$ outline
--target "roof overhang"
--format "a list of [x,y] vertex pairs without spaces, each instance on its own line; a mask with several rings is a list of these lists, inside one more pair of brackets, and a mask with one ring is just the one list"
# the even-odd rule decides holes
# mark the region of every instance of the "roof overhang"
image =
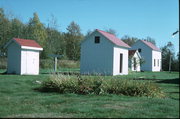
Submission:
[[33,47],[25,46],[21,46],[21,49],[25,49],[34,50],[42,51],[43,49],[44,48]]
[[6,48],[13,42],[19,46],[20,46],[21,49],[26,49],[33,50],[42,51],[44,49],[42,48],[36,47],[22,46],[15,41],[13,40],[11,40],[6,44],[5,45],[3,48],[5,49]]

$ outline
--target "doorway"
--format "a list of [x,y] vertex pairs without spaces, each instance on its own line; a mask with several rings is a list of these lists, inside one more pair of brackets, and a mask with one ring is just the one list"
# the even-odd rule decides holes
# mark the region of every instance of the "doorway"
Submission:
[[123,55],[124,54],[120,53],[120,63],[119,68],[119,72],[122,73],[123,63]]

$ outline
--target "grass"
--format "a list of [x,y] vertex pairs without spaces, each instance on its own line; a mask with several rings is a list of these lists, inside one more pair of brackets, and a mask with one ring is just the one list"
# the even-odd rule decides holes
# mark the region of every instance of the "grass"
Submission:
[[[102,117],[134,118],[179,118],[179,72],[171,72],[173,73],[165,72],[142,72],[129,74],[128,76],[114,76],[117,78],[134,78],[143,77],[149,79],[157,79],[152,81],[162,88],[162,89],[166,94],[166,98],[156,98],[138,97],[134,97],[119,95],[108,94],[106,95],[86,95],[70,94],[46,93],[40,92],[35,89],[41,85],[35,82],[40,81],[46,80],[49,76],[49,70],[41,70],[41,74],[37,76],[30,76],[8,75],[4,75],[0,74],[0,118],[4,117],[8,118],[13,117],[19,118],[22,117],[30,118],[35,117],[57,117],[61,118],[68,117],[68,118],[75,117],[79,118],[88,117]],[[4,70],[0,70],[0,73],[4,72]],[[107,79],[112,76],[106,76]],[[146,81],[145,79],[141,81]]]

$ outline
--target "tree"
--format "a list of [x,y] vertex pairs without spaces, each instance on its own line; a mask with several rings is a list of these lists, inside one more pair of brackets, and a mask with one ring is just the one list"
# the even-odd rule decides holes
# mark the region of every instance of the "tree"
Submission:
[[64,37],[63,33],[62,33],[57,30],[59,26],[58,27],[57,20],[54,16],[55,15],[51,15],[51,17],[48,21],[48,27],[46,28],[47,36],[46,42],[45,45],[46,51],[45,49],[45,54],[54,54],[65,55],[65,44]]
[[80,26],[73,21],[72,21],[68,27],[67,28],[68,31],[65,35],[66,45],[66,53],[67,57],[71,60],[79,60],[80,58],[80,44],[83,38],[83,36],[80,31],[81,31],[80,28]]
[[47,34],[44,26],[40,21],[37,13],[34,13],[33,16],[33,18],[30,18],[27,29],[28,30],[27,37],[29,39],[36,40],[40,45],[44,46],[45,44],[45,39],[47,38]]
[[5,43],[11,39],[11,35],[9,34],[11,34],[10,29],[11,31],[11,24],[9,20],[6,16],[4,12],[3,8],[0,8],[0,50],[3,50],[3,45],[4,47]]
[[105,31],[116,36],[118,35],[116,31],[116,30],[109,28],[110,29],[106,29]]
[[92,35],[90,34],[94,31],[88,30],[85,36],[86,37],[88,37],[90,35]]
[[140,39],[137,38],[128,36],[129,35],[126,35],[122,37],[121,40],[128,44],[130,46],[131,46]]
[[171,59],[171,63],[173,63],[175,58],[174,55],[175,55],[174,50],[174,45],[170,42],[168,42],[166,46],[165,44],[165,46],[161,48],[162,54],[162,60],[163,64],[162,62],[162,68],[164,71],[168,71],[169,69],[170,61]]
[[11,36],[14,38],[23,38],[24,36],[24,32],[23,34],[24,30],[24,26],[25,26],[19,19],[15,18],[13,20],[12,18],[11,25]]
[[172,69],[171,67],[172,71],[179,71],[179,51],[176,56],[176,57],[172,63]]
[[152,38],[148,36],[146,39],[142,39],[145,40],[152,43],[152,44],[156,45],[155,39]]

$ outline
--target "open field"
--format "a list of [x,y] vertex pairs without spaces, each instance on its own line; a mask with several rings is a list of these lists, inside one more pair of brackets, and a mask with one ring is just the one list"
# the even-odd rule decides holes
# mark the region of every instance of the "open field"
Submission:
[[[146,79],[156,79],[151,81],[158,84],[166,94],[166,98],[156,98],[138,97],[134,97],[119,95],[88,95],[68,94],[48,93],[44,93],[34,90],[41,85],[35,82],[38,81],[43,81],[49,77],[48,72],[51,70],[40,70],[41,74],[37,76],[28,76],[10,75],[6,75],[0,74],[0,117],[70,117],[75,117],[79,118],[84,117],[103,117],[136,118],[172,118],[179,118],[179,72],[171,72],[173,73],[165,72],[154,72],[156,73],[148,72],[132,73],[127,76],[116,76],[116,78],[135,78],[142,77]],[[71,71],[68,69],[62,69],[62,71]],[[4,72],[4,70],[0,70],[0,73]],[[72,69],[74,70],[78,72],[78,69]],[[112,76],[106,76],[107,79]],[[146,81],[145,79],[141,81]]]

